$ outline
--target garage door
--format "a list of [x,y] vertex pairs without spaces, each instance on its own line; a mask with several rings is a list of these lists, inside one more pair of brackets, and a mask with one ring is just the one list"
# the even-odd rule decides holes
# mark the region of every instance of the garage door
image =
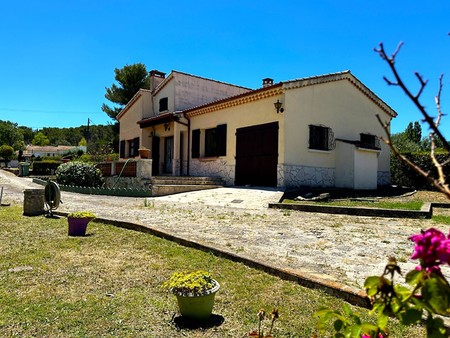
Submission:
[[246,127],[237,129],[236,134],[236,161],[235,184],[240,185],[267,186],[277,186],[277,180],[278,146],[278,122]]

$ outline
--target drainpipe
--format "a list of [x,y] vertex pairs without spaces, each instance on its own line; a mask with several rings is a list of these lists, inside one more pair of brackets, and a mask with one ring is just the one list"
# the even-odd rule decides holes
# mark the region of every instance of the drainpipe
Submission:
[[[190,150],[191,132],[191,122],[187,115],[184,112],[182,113],[184,118],[187,119],[188,123],[187,122],[188,132],[188,141],[187,158],[187,176],[191,175],[190,174]],[[186,125],[187,124],[182,123],[182,124]],[[180,123],[182,122],[178,122]]]

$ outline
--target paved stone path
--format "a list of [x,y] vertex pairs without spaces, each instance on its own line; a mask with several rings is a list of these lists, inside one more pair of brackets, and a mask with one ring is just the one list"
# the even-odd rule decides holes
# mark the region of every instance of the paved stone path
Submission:
[[[85,195],[62,192],[63,203],[58,210],[63,212],[85,210],[94,211],[98,217],[121,221],[133,222],[234,253],[240,256],[259,260],[281,268],[319,279],[343,284],[361,290],[365,278],[370,275],[381,274],[389,256],[396,256],[403,271],[410,271],[416,264],[409,259],[414,245],[407,238],[412,234],[429,227],[433,226],[447,232],[449,228],[428,220],[398,219],[324,214],[272,209],[267,208],[268,202],[278,202],[283,192],[273,189],[220,188],[212,190],[179,194],[165,197],[146,198],[135,198]],[[4,185],[4,202],[23,203],[23,189],[28,188],[40,188],[28,178],[19,178],[0,169],[0,187]]]

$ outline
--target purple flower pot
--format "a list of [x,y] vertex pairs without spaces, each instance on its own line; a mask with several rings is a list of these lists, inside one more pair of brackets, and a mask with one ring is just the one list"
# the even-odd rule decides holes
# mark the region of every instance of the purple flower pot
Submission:
[[88,223],[93,219],[90,218],[68,218],[68,235],[71,236],[85,236]]

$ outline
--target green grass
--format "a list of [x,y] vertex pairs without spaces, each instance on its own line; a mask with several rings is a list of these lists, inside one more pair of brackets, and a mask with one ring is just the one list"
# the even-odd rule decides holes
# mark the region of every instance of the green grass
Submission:
[[[337,309],[341,309],[344,302],[316,290],[311,290],[234,262],[203,252],[148,235],[93,222],[88,226],[88,236],[79,238],[67,236],[67,223],[65,219],[47,219],[43,217],[23,217],[21,207],[0,207],[0,253],[0,332],[2,337],[243,337],[257,327],[256,314],[261,306],[270,311],[273,306],[279,307],[281,317],[274,331],[275,337],[311,337],[315,332],[316,321],[312,315],[320,306],[327,306]],[[190,326],[178,316],[175,298],[162,290],[160,285],[176,270],[190,271],[200,269],[209,270],[222,286],[217,295],[213,321],[202,327]],[[393,323],[392,337],[423,337],[423,329],[403,330]],[[364,316],[368,311],[360,310]]]
[[331,206],[359,207],[379,208],[384,209],[390,209],[413,210],[420,210],[423,205],[423,201],[416,201],[418,200],[403,202],[377,201],[372,202],[360,201],[345,200],[325,201],[319,201],[315,202],[309,201],[304,201],[284,200],[283,203],[304,204],[308,203],[309,204]]
[[442,215],[433,215],[432,220],[440,224],[450,225],[450,216]]

